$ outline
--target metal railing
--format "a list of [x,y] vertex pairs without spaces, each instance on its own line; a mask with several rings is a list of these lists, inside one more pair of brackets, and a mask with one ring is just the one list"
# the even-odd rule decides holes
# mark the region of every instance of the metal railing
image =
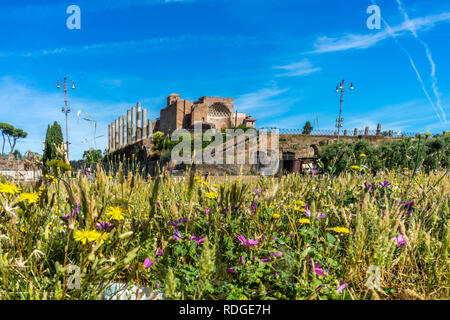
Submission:
[[[419,135],[423,135],[425,132],[407,132],[390,130],[388,131],[368,130],[366,129],[362,130],[356,129],[351,130],[345,130],[341,131],[340,135],[341,137],[350,136],[375,136],[398,137],[415,137]],[[257,130],[262,130],[270,132],[277,130],[279,134],[304,134],[303,129],[289,128],[267,127],[262,127]],[[314,129],[307,135],[328,136],[337,136],[337,130],[329,129]],[[431,136],[437,135],[436,133],[432,133]]]

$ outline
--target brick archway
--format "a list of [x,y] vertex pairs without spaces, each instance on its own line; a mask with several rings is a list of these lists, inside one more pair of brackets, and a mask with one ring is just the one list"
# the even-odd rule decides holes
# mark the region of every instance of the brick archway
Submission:
[[218,102],[217,102],[209,106],[207,114],[206,122],[213,124],[214,124],[215,128],[219,129],[226,128],[230,128],[231,123],[230,122],[231,113],[230,111],[225,104]]

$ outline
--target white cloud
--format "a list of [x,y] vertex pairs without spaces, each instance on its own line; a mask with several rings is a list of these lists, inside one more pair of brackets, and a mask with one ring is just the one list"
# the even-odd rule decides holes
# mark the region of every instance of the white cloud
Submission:
[[[390,37],[391,33],[387,30],[383,30],[374,34],[348,34],[348,33],[338,37],[332,37],[322,36],[317,39],[314,45],[315,49],[308,53],[322,53],[344,51],[354,49],[367,49]],[[410,31],[411,24],[415,25],[415,30],[421,30],[433,27],[435,25],[440,22],[445,22],[450,21],[450,12],[445,12],[445,13],[412,19],[401,24],[401,25],[393,27],[391,29],[392,34],[396,36],[401,36]]]
[[272,68],[277,69],[285,70],[288,72],[282,73],[277,75],[277,77],[292,77],[305,76],[319,71],[322,69],[319,67],[315,67],[308,59],[304,59],[304,60],[297,62],[292,63],[287,65],[274,67]]

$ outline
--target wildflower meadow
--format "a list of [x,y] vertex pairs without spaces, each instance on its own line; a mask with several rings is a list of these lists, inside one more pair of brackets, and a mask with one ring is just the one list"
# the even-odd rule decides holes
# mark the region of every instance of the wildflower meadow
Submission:
[[226,177],[218,181],[188,172],[183,176],[173,176],[164,171],[157,177],[145,177],[136,172],[125,174],[121,167],[114,174],[99,170],[92,179],[80,174],[74,175],[69,166],[55,164],[53,170],[38,185],[25,187],[2,179],[0,186],[0,299],[100,299],[111,282],[147,287],[160,293],[164,299],[301,299],[444,299],[449,297],[449,179],[446,171],[422,173],[409,170],[387,171],[374,175],[359,168],[336,176],[320,175],[315,170],[305,175],[294,174],[262,178]]

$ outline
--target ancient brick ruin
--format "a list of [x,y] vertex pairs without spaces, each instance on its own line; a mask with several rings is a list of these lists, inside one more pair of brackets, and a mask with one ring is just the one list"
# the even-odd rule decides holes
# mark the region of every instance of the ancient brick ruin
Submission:
[[234,98],[206,97],[201,97],[197,102],[191,102],[184,99],[180,99],[180,95],[176,94],[171,94],[167,99],[167,106],[160,111],[160,119],[156,123],[155,129],[163,132],[169,134],[178,129],[191,129],[197,123],[202,123],[205,128],[218,129],[228,129],[242,125],[254,128],[256,120],[250,116],[244,113],[239,113],[234,111]]
[[179,94],[171,94],[167,99],[167,106],[160,110],[160,118],[153,122],[147,118],[147,110],[142,108],[139,102],[129,110],[122,116],[109,125],[109,143],[108,147],[110,151],[115,151],[127,146],[151,137],[154,132],[159,131],[169,135],[178,129],[192,129],[195,124],[201,123],[204,129],[229,129],[234,127],[243,126],[255,128],[255,119],[244,113],[239,113],[234,111],[234,98],[206,97],[201,97],[197,102],[191,102],[185,99],[181,99]]

